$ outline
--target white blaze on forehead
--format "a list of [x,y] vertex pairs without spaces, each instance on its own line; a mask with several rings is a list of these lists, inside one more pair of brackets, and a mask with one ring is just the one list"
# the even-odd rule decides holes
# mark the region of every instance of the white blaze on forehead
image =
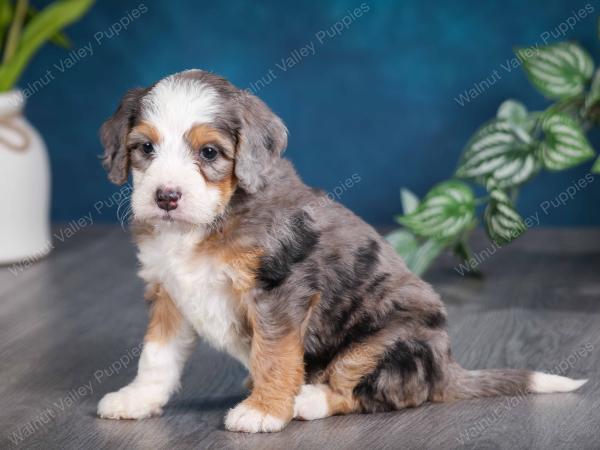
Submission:
[[181,140],[186,132],[195,124],[208,123],[213,121],[219,109],[217,92],[210,86],[195,80],[178,76],[171,76],[162,80],[153,87],[147,96],[142,99],[142,119],[148,122],[157,128],[161,136],[166,142],[174,140]]
[[219,109],[219,95],[213,87],[200,81],[175,75],[164,79],[157,83],[142,100],[141,111],[141,119],[157,129],[161,141],[154,144],[154,153],[151,162],[143,172],[137,173],[134,169],[134,191],[132,197],[132,205],[135,216],[139,218],[154,218],[164,213],[157,207],[155,200],[156,190],[165,187],[174,187],[181,191],[182,196],[177,208],[169,213],[174,218],[197,224],[206,224],[211,222],[220,211],[221,201],[219,188],[208,184],[198,169],[193,152],[185,138],[194,125],[214,122]]

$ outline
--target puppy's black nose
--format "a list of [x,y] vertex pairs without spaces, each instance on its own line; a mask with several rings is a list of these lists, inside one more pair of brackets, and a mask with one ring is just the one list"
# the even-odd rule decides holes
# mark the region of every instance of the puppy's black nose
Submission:
[[158,188],[156,192],[155,197],[156,202],[159,207],[160,208],[166,211],[168,211],[176,209],[178,205],[178,202],[182,195],[179,191],[172,189],[162,189]]

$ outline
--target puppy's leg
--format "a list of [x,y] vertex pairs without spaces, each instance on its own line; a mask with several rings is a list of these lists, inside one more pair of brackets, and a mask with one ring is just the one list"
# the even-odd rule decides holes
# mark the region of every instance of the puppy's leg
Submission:
[[[340,414],[347,414],[357,412],[370,412],[378,410],[369,399],[365,399],[364,396],[375,395],[375,388],[371,390],[363,388],[365,383],[373,383],[384,387],[390,384],[385,378],[385,373],[380,383],[376,383],[379,377],[378,370],[386,360],[387,353],[392,350],[394,344],[405,332],[399,327],[390,327],[390,329],[384,329],[362,342],[353,344],[346,350],[335,357],[322,373],[310,380],[312,384],[303,385],[295,400],[294,413],[295,418],[306,420],[312,420]],[[390,392],[402,391],[402,380],[396,380],[389,387]],[[394,408],[398,409],[407,405],[395,403]],[[409,366],[412,361],[406,361]]]
[[354,394],[354,389],[360,381],[364,377],[374,370],[389,338],[385,335],[376,336],[364,343],[354,344],[346,351],[335,358],[320,376],[312,380],[313,384],[304,384],[295,399],[294,410],[294,418],[305,420],[313,420],[341,414],[347,414],[360,411],[360,405]]
[[183,318],[164,289],[160,288],[155,290],[153,294],[149,324],[145,338],[144,347],[140,357],[137,376],[130,384],[117,391],[104,396],[98,406],[98,415],[103,418],[118,419],[140,419],[160,414],[173,392],[178,388],[181,372],[195,340],[195,333],[189,324]]
[[254,320],[253,335],[250,363],[250,370],[253,383],[252,393],[248,398],[229,411],[225,419],[225,425],[228,430],[250,432],[272,432],[282,430],[292,418],[293,412],[294,399],[303,381],[304,372],[302,343],[300,339],[300,330],[291,330],[281,333],[274,334],[268,331],[264,325]]

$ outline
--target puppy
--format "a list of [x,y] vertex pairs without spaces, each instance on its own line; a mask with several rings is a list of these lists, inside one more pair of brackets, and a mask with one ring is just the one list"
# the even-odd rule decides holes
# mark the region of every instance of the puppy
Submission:
[[250,372],[251,395],[228,412],[224,426],[231,431],[272,432],[281,430],[294,418],[309,420],[340,414],[388,411],[417,406],[427,401],[440,402],[491,396],[573,391],[586,383],[559,376],[521,370],[465,370],[451,358],[444,306],[432,287],[411,273],[390,245],[370,226],[321,192],[303,185],[289,161],[280,158],[287,144],[287,130],[281,120],[257,97],[228,83],[225,79],[204,71],[192,70],[172,75],[147,88],[127,91],[114,115],[103,124],[100,137],[105,149],[104,162],[111,181],[122,185],[132,173],[134,190],[132,195],[133,227],[141,268],[139,274],[147,284],[150,318],[136,378],[127,386],[102,398],[97,409],[100,418],[139,419],[159,414],[179,384],[182,369],[198,335],[240,361]]

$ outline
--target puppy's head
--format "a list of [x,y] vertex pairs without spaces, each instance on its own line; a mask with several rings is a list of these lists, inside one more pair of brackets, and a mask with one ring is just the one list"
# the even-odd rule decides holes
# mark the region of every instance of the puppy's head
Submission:
[[236,188],[252,194],[260,190],[267,181],[268,170],[274,159],[278,158],[287,145],[287,131],[283,123],[261,100],[249,93],[238,89],[222,78],[200,70],[192,70],[170,76],[147,88],[132,89],[126,93],[113,116],[101,126],[101,140],[105,150],[103,162],[111,181],[121,185],[126,181],[131,169],[133,180],[132,208],[136,220],[154,223],[166,221],[193,224],[209,224],[225,210]]

